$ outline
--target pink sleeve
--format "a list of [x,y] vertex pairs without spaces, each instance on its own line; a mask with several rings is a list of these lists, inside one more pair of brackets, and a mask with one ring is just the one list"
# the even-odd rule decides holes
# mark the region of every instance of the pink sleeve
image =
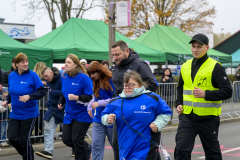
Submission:
[[108,104],[111,99],[112,98],[110,98],[103,100],[99,100],[98,102],[98,106],[104,106],[104,107]]
[[94,95],[93,97],[89,103],[87,109],[88,111],[92,111],[92,107],[91,106],[92,104],[95,100]]

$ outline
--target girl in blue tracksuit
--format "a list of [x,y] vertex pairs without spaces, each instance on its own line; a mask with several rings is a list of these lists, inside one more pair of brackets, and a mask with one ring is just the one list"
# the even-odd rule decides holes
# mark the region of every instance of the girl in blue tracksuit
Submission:
[[62,94],[60,98],[58,108],[63,110],[63,104],[67,103],[66,104],[65,109],[65,114],[63,122],[63,126],[62,137],[63,143],[70,147],[74,148],[75,152],[75,160],[89,160],[91,153],[91,148],[88,144],[84,139],[84,138],[89,127],[93,120],[88,114],[87,109],[87,105],[92,98],[93,92],[93,86],[92,81],[88,75],[86,74],[86,70],[82,67],[78,59],[78,57],[70,53],[65,60],[65,70],[61,78],[62,89],[61,90]]
[[[92,61],[94,62],[91,62],[87,70],[89,75],[93,81],[93,86],[94,96],[88,106],[88,112],[90,116],[94,118],[93,120],[92,133],[92,147],[93,145],[92,158],[94,160],[103,160],[104,152],[105,141],[105,137],[107,136],[110,143],[112,146],[112,133],[113,129],[112,127],[104,126],[101,122],[101,114],[105,107],[112,98],[112,96],[115,90],[114,91],[114,86],[111,78],[112,74],[107,68],[96,61]],[[117,154],[118,152],[118,147],[117,149]]]
[[[134,71],[131,71],[124,74],[124,89],[122,93],[117,97],[111,100],[102,113],[102,117],[101,119],[103,124],[108,126],[116,122],[117,125],[118,139],[120,153],[119,155],[121,160],[155,160],[160,159],[160,157],[157,146],[150,143],[146,138],[151,139],[158,144],[160,143],[160,132],[163,127],[167,124],[171,117],[172,113],[169,107],[164,100],[162,100],[160,96],[145,89],[144,84],[139,74]],[[144,138],[132,130],[133,129],[144,135]]]

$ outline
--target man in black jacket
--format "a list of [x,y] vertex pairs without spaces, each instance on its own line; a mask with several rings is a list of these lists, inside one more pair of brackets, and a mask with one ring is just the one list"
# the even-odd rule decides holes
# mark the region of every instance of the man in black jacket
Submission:
[[10,74],[12,72],[16,69],[15,64],[15,58],[13,58],[12,61],[12,66],[10,70],[6,71],[2,78],[2,84],[4,87],[8,87],[8,77]]
[[[147,83],[148,87],[146,89],[151,91],[154,92],[157,90],[157,85],[155,81],[151,70],[147,63],[144,60],[140,59],[138,54],[129,48],[127,44],[123,41],[116,41],[112,46],[111,52],[113,57],[113,61],[115,62],[115,65],[112,70],[112,78],[115,89],[114,97],[118,96],[123,90],[123,83],[124,73],[129,71],[132,70],[136,71],[141,77],[143,81]],[[115,149],[119,149],[118,145],[116,124],[114,122],[113,129],[113,140],[112,144],[116,147],[112,147]],[[115,160],[119,160],[119,152],[118,150],[114,150],[114,156]],[[150,148],[152,152],[156,151],[156,148],[152,147],[153,148]],[[151,134],[158,134],[159,140],[160,142],[160,132]],[[157,158],[160,159],[160,156]]]
[[221,101],[232,97],[232,88],[224,68],[216,61],[207,56],[207,52],[209,48],[208,39],[204,34],[196,34],[189,43],[192,43],[191,50],[194,58],[184,63],[182,66],[181,72],[177,89],[177,111],[179,115],[179,124],[176,136],[176,147],[174,153],[175,160],[191,160],[191,153],[193,149],[196,135],[198,134],[201,140],[205,153],[206,159],[213,160],[222,160],[222,156],[218,139],[218,134],[220,122],[219,114],[220,114],[222,105]]
[[144,60],[140,59],[138,53],[135,52],[129,48],[127,44],[123,41],[117,41],[112,47],[111,51],[113,56],[113,59],[116,65],[113,67],[113,71],[112,78],[115,89],[115,93],[114,96],[118,96],[122,91],[123,89],[122,84],[123,86],[123,81],[124,73],[129,71],[132,70],[136,71],[141,77],[143,81],[147,82],[148,85],[147,90],[154,92],[157,90],[157,85],[155,81],[151,70],[147,63]]

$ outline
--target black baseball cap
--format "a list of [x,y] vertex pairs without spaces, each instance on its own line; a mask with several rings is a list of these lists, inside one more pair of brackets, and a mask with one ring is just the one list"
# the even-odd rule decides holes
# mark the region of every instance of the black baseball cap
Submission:
[[204,44],[208,45],[209,41],[208,37],[206,35],[202,34],[197,34],[193,36],[191,41],[188,43],[190,44],[194,41],[196,41],[203,45]]

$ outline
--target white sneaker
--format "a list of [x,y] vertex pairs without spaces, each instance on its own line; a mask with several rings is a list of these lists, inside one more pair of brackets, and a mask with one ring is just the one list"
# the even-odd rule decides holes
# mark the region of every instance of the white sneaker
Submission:
[[6,142],[2,142],[4,143],[1,143],[1,146],[5,147],[10,145]]

